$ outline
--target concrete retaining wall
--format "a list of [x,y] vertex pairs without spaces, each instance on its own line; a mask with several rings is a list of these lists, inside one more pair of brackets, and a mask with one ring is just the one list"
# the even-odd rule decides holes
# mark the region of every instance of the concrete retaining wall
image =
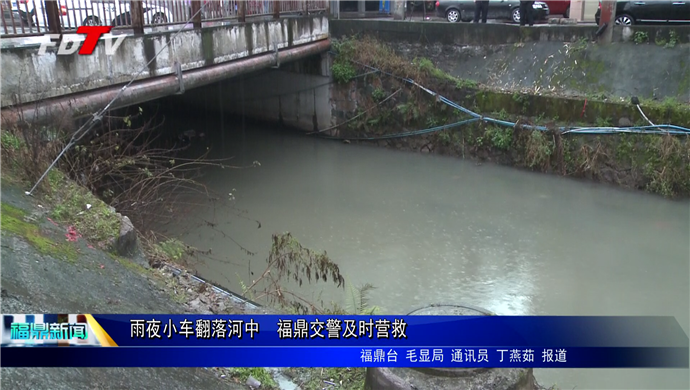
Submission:
[[[432,22],[419,22],[384,20],[330,20],[331,36],[336,37],[349,36],[359,33],[365,33],[372,34],[383,40],[395,40],[428,44],[486,45],[511,44],[520,42],[545,41],[574,42],[583,38],[588,39],[592,38],[599,27],[591,25],[557,25],[539,26],[531,28],[522,28],[516,25],[504,24],[484,24],[462,23]],[[614,42],[630,41],[636,31],[645,32],[653,42],[659,37],[668,40],[671,31],[675,31],[678,38],[678,43],[690,43],[690,26],[635,26],[633,27],[614,27]]]
[[690,43],[690,26],[659,27],[653,26],[616,27],[614,31],[615,42],[609,45],[590,43],[588,38],[594,34],[596,26],[559,25],[528,28],[499,24],[443,23],[425,23],[358,20],[335,20],[330,22],[333,37],[349,36],[351,30],[369,32],[391,47],[401,56],[411,61],[415,58],[427,58],[437,67],[458,78],[475,81],[484,86],[501,91],[566,96],[583,96],[602,100],[616,98],[628,101],[631,96],[662,100],[667,98],[690,103]]
[[271,20],[185,31],[175,36],[174,30],[142,36],[128,36],[112,57],[105,54],[105,44],[100,42],[91,56],[69,55],[56,56],[56,48],[49,49],[45,55],[38,55],[39,44],[3,48],[1,52],[2,72],[2,89],[1,102],[3,107],[20,102],[24,103],[129,82],[156,53],[162,52],[137,78],[142,79],[174,73],[174,63],[179,61],[184,71],[239,59],[280,49],[285,49],[325,39],[329,37],[329,21],[325,15],[288,18],[275,21]]

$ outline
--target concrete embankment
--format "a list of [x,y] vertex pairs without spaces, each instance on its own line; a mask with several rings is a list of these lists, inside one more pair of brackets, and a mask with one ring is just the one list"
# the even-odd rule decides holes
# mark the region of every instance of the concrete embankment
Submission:
[[544,26],[533,28],[522,28],[511,25],[485,25],[437,23],[412,23],[377,20],[335,20],[330,23],[332,36],[336,38],[369,35],[388,45],[404,58],[422,57],[430,60],[440,69],[453,76],[478,82],[487,87],[513,92],[517,91],[564,96],[585,96],[591,98],[622,98],[629,100],[631,96],[662,100],[670,96],[681,102],[690,103],[690,26],[657,27],[639,26],[614,28],[614,43],[603,46],[591,43],[597,26]]
[[[387,147],[473,158],[545,172],[615,184],[626,188],[641,189],[671,197],[690,196],[690,144],[686,142],[687,135],[624,133],[575,134],[566,130],[578,127],[636,127],[650,125],[630,102],[631,96],[606,92],[613,85],[595,80],[586,83],[589,71],[571,70],[558,90],[553,85],[554,69],[565,64],[565,59],[554,59],[551,79],[546,78],[529,91],[520,88],[530,83],[522,80],[528,74],[533,81],[546,73],[533,63],[548,63],[554,52],[578,57],[572,63],[625,77],[631,65],[610,59],[609,63],[586,61],[590,53],[603,54],[606,49],[584,41],[572,43],[519,43],[497,48],[481,47],[475,50],[493,50],[496,57],[519,65],[522,70],[508,71],[505,62],[455,52],[455,56],[442,54],[443,59],[457,58],[456,64],[478,70],[480,61],[486,62],[476,76],[487,84],[456,75],[465,73],[451,70],[449,64],[420,55],[434,48],[420,43],[390,42],[365,35],[341,40],[336,45],[332,71],[335,82],[331,92],[334,118],[338,125],[331,134],[341,139],[373,142]],[[690,106],[685,99],[688,91],[678,80],[689,70],[679,66],[671,76],[647,69],[644,82],[629,81],[623,88],[647,89],[652,98],[638,92],[646,116],[654,123],[690,127]],[[678,43],[666,49],[655,45],[646,47],[633,43],[620,43],[619,52],[640,56],[650,50],[659,51],[679,60],[690,46]],[[471,117],[423,90],[419,85],[429,89],[472,111],[505,123],[478,121],[461,127],[447,126]],[[488,75],[486,69],[502,67],[504,74]],[[653,100],[653,91],[665,91],[664,99]],[[522,129],[521,125],[542,126],[544,131]],[[588,89],[595,86],[599,94],[592,95]],[[378,73],[355,77],[374,70]],[[437,129],[419,132],[413,131],[430,128]],[[541,55],[523,53],[539,51]],[[417,82],[416,86],[403,78]]]

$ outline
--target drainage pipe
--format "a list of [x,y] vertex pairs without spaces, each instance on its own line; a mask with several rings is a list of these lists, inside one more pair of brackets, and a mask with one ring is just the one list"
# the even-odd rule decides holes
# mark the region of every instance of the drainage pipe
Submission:
[[[12,107],[3,108],[1,112],[3,125],[15,124],[22,120],[28,123],[43,123],[52,121],[67,114],[73,117],[88,115],[97,111],[108,104],[122,90],[123,84],[105,87],[79,93],[47,99],[41,102],[34,102]],[[329,50],[331,44],[330,39],[320,41],[284,50],[277,53],[273,52],[230,62],[204,67],[183,72],[183,84],[185,90],[212,84],[243,74],[271,67],[276,65],[306,58]],[[111,108],[119,108],[165,97],[179,92],[180,88],[179,80],[175,74],[136,81],[127,88]]]

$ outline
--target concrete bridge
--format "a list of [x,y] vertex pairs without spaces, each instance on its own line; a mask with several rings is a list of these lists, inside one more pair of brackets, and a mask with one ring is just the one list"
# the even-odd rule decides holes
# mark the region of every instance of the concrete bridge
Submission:
[[[284,67],[290,63],[312,57],[320,58],[330,47],[327,9],[311,9],[315,2],[303,2],[305,12],[300,12],[302,5],[298,4],[296,9],[283,14],[269,10],[259,12],[253,20],[243,20],[243,15],[231,21],[189,25],[187,30],[174,25],[158,27],[147,33],[143,29],[128,35],[114,51],[102,42],[118,36],[106,34],[91,55],[57,55],[59,43],[41,53],[41,45],[49,42],[48,30],[38,37],[25,37],[3,38],[1,55],[2,73],[2,119],[12,123],[22,119],[30,122],[52,120],[57,117],[88,115],[106,106],[116,95],[121,94],[112,108],[127,106],[187,91],[258,70]],[[242,2],[239,12],[247,12],[250,2]],[[70,40],[83,41],[85,35],[70,35]],[[276,7],[285,5],[275,2],[267,2]],[[130,86],[122,88],[134,78]]]

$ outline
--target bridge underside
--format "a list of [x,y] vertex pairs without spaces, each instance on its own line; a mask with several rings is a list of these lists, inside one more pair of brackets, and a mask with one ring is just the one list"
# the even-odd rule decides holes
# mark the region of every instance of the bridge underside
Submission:
[[38,53],[39,44],[2,49],[2,121],[16,122],[21,118],[29,122],[51,120],[57,117],[86,115],[100,109],[112,100],[131,79],[136,79],[121,95],[113,108],[136,104],[181,92],[185,90],[212,84],[235,76],[306,58],[327,51],[330,46],[328,20],[326,16],[318,15],[206,28],[202,30],[185,30],[176,35],[173,31],[140,36],[128,36],[113,55],[106,55],[105,44],[99,43],[92,56],[56,55],[56,49],[49,49],[44,56]]

